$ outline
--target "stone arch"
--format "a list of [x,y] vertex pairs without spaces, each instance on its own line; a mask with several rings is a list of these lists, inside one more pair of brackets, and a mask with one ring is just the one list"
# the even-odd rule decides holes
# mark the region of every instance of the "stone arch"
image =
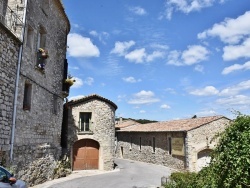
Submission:
[[82,139],[77,141],[73,144],[72,159],[73,159],[72,164],[72,169],[75,170],[84,170],[95,169],[99,169],[99,149],[100,147],[99,142],[96,141],[92,139]]
[[208,166],[208,163],[209,165],[211,159],[210,155],[213,150],[211,149],[206,148],[202,150],[201,149],[198,153],[197,151],[197,159],[196,166],[196,170],[199,171],[204,167]]

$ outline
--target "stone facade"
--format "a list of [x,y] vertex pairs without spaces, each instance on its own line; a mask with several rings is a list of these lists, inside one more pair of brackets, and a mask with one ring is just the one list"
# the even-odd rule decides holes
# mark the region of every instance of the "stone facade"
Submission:
[[[117,156],[121,158],[140,161],[150,163],[161,165],[177,169],[184,169],[184,156],[175,156],[170,154],[169,147],[169,143],[168,137],[182,137],[183,133],[179,132],[175,133],[162,132],[133,132],[129,133],[121,132],[117,132],[117,137],[118,143],[116,152]],[[153,147],[153,142],[155,142],[155,150]],[[155,141],[152,140],[155,139]]]
[[[80,99],[68,102],[67,106],[68,108],[68,141],[67,145],[69,152],[70,157],[72,160],[72,167],[74,162],[73,157],[73,146],[75,142],[81,140],[90,139],[95,141],[99,143],[99,160],[98,169],[103,170],[112,170],[114,166],[114,159],[115,137],[115,111],[117,107],[114,103],[98,95],[90,95]],[[82,130],[79,126],[80,113],[90,113],[91,115],[90,125],[88,130]]]
[[[1,28],[0,30],[1,44],[0,43],[1,56],[1,60],[0,79],[2,83],[0,89],[0,98],[4,103],[1,102],[1,112],[0,116],[3,120],[3,124],[0,131],[4,133],[0,141],[6,144],[1,146],[1,151],[10,150],[11,127],[14,126],[15,132],[13,146],[13,153],[8,160],[18,177],[24,180],[30,185],[41,183],[52,178],[56,163],[59,159],[61,155],[61,130],[63,114],[64,93],[62,92],[62,88],[65,77],[65,65],[67,41],[67,35],[70,29],[69,21],[65,13],[60,0],[28,0],[26,19],[26,24],[23,43],[23,48],[20,72],[19,71],[18,90],[15,123],[12,122],[11,118],[13,110],[13,96],[15,92],[14,88],[18,55],[18,43],[12,39],[7,37]],[[25,8],[24,1],[8,0],[8,6],[14,10],[22,18]],[[38,51],[39,47],[47,51],[48,57],[42,56],[42,52]],[[2,43],[2,37],[4,37],[6,42]],[[42,63],[46,67],[40,67]],[[19,34],[20,29],[15,31]]]
[[166,166],[181,170],[198,171],[203,167],[207,165],[206,162],[209,162],[210,157],[209,154],[214,148],[219,138],[214,139],[216,135],[224,130],[230,124],[230,120],[222,116],[213,116],[211,117],[207,117],[173,121],[143,124],[135,123],[131,124],[124,122],[127,126],[124,127],[122,123],[116,126],[117,132],[116,130],[117,144],[116,153],[117,157],[134,160],[163,165]]
[[10,147],[9,142],[10,144],[11,132],[12,121],[13,111],[13,105],[15,89],[17,66],[19,47],[21,43],[19,39],[14,35],[0,22],[0,80],[0,163],[4,163],[8,160]]
[[199,153],[203,151],[213,150],[214,149],[219,138],[214,137],[219,133],[223,132],[230,122],[230,120],[226,118],[220,118],[220,119],[196,128],[188,131],[186,135],[186,153],[187,169],[190,171],[199,171],[200,169],[197,163],[199,159]]

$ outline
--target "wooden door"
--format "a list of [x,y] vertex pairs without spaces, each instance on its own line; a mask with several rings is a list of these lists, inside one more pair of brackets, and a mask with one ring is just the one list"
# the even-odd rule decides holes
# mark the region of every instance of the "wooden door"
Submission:
[[89,139],[83,139],[74,143],[73,148],[73,170],[83,170],[98,169],[99,159],[99,143],[93,140]]

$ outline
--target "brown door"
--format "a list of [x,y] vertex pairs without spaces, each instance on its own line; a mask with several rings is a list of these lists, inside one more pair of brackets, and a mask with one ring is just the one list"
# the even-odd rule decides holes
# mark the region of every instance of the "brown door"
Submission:
[[90,139],[83,139],[74,143],[73,148],[73,170],[83,170],[98,169],[99,157],[99,146],[98,142],[95,141]]

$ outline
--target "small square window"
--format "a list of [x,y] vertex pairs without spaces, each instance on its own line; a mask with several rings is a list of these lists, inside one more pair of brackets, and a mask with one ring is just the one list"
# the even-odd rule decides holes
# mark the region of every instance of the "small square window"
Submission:
[[31,99],[32,85],[29,83],[25,83],[24,91],[23,106],[23,110],[30,110],[31,108]]
[[34,29],[30,26],[28,26],[27,33],[27,35],[26,46],[30,48],[31,49],[33,49],[34,37]]
[[155,137],[153,137],[152,145],[153,153],[155,153],[155,145],[156,147],[155,141]]
[[171,137],[168,137],[168,147],[169,155],[172,155],[172,141]]
[[52,109],[52,113],[56,115],[57,113],[58,115],[58,98],[54,93],[53,98],[52,105],[53,103]]
[[92,116],[91,112],[80,112],[79,125],[80,132],[86,132],[91,131],[91,114]]

